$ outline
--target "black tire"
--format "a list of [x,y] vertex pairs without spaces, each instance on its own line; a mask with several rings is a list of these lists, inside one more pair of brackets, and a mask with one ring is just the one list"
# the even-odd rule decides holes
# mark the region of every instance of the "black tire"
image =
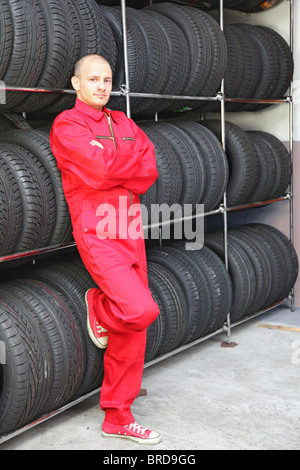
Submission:
[[156,357],[159,349],[162,343],[165,333],[165,315],[162,301],[160,293],[158,292],[157,285],[150,275],[148,279],[149,283],[149,288],[151,292],[153,298],[157,304],[159,308],[160,313],[156,319],[147,329],[147,334],[145,356],[145,361],[146,363],[150,361]]
[[156,183],[157,185],[157,202],[159,205],[166,204],[170,207],[172,205],[180,202],[182,190],[182,176],[179,161],[177,156],[173,149],[163,135],[155,131],[158,127],[157,124],[149,123],[139,124],[139,126],[146,134],[155,146],[155,152],[157,165],[159,176]]
[[[275,168],[275,173],[273,181],[273,188],[269,193],[270,199],[274,198],[278,198],[284,195],[290,183],[291,179],[291,162],[290,155],[285,145],[276,137],[269,133],[261,131],[252,131],[247,133],[251,137],[253,142],[255,141],[257,145],[262,145],[266,146],[268,150],[272,155]],[[272,167],[271,167],[269,171],[272,171]]]
[[[253,98],[254,94],[259,82],[261,74],[261,65],[258,48],[253,46],[249,34],[236,24],[229,24],[225,26],[225,37],[228,48],[233,47],[228,44],[232,41],[240,46],[242,56],[239,57],[241,63],[236,61],[230,54],[225,74],[225,79],[228,79],[228,75],[235,76],[237,77],[237,85],[235,88],[233,83],[230,89],[230,94],[227,93],[226,98],[244,98],[249,99]],[[226,111],[239,111],[244,110],[245,104],[236,102],[237,103],[226,102]],[[240,76],[242,73],[242,81],[240,81]],[[224,86],[227,86],[226,81]]]
[[[143,11],[127,8],[127,15],[143,36],[144,41],[146,45],[146,77],[142,83],[142,93],[162,93],[166,86],[170,69],[167,66],[169,51],[166,45],[166,38],[159,24],[154,21],[149,21],[149,16]],[[137,98],[131,97],[131,104],[132,112],[136,114],[143,113],[155,112],[155,100],[148,98]],[[137,55],[138,68],[136,70],[137,76],[141,75],[141,69],[142,63],[145,59],[142,55],[138,48]]]
[[[78,59],[88,54],[98,54],[106,58],[109,62],[114,76],[116,68],[117,58],[117,50],[114,36],[108,23],[97,4],[88,0],[79,0],[75,2],[70,1],[70,15],[74,31],[72,40],[73,46],[73,69]],[[75,104],[76,94],[67,94],[59,98],[52,104],[41,111],[56,114],[66,109],[72,108]],[[72,89],[71,80],[72,73],[69,77],[69,84],[68,88]]]
[[270,292],[265,302],[262,307],[263,308],[269,307],[278,301],[282,300],[281,295],[283,285],[285,277],[285,261],[273,238],[268,233],[264,232],[260,229],[255,228],[252,223],[247,225],[239,227],[239,231],[244,232],[250,236],[252,236],[253,240],[261,246],[264,250],[268,257],[269,261],[271,265],[271,274],[272,272]]
[[256,131],[247,131],[247,133],[250,137],[255,148],[259,161],[259,180],[256,187],[254,191],[251,195],[248,202],[256,202],[265,201],[269,200],[273,198],[276,179],[277,177],[277,171],[272,150],[263,140],[256,137]]
[[202,159],[205,167],[206,181],[206,185],[204,197],[198,202],[204,204],[205,212],[215,209],[221,200],[228,183],[228,163],[227,158],[218,139],[213,132],[201,124],[196,122],[174,121],[174,125],[184,130],[197,147],[199,159]]
[[[259,99],[271,99],[277,83],[280,72],[280,66],[279,57],[274,43],[270,39],[268,35],[264,33],[264,29],[252,25],[240,23],[236,25],[247,34],[252,48],[257,50],[260,63],[259,67],[260,71],[258,82],[254,90],[252,90],[252,98]],[[243,111],[248,111],[259,110],[262,106],[259,104],[245,104],[241,107]]]
[[37,235],[34,248],[48,246],[54,230],[56,219],[56,206],[54,189],[51,180],[50,176],[39,159],[29,151],[21,146],[14,143],[9,143],[6,141],[4,145],[7,150],[8,148],[25,167],[28,162],[28,168],[36,185],[35,189],[38,193],[41,201],[41,206],[38,206],[38,226],[36,227]]
[[[186,38],[182,31],[176,23],[166,16],[156,11],[145,9],[144,11],[151,21],[155,21],[165,37],[164,46],[166,49],[164,56],[160,58],[160,62],[164,61],[164,67],[166,67],[168,71],[165,87],[162,89],[161,93],[165,95],[180,95],[185,94],[185,87],[189,79],[189,72],[191,67],[190,60],[190,56],[188,52],[188,46]],[[146,111],[147,113],[151,112],[160,112],[166,110],[171,110],[178,107],[178,104],[176,100],[160,99],[153,99],[151,105]],[[181,70],[180,76],[178,76],[178,70]]]
[[0,243],[0,255],[8,255],[15,252],[17,243],[21,236],[23,225],[23,206],[20,186],[12,168],[5,161],[0,159],[0,181],[1,185],[0,190],[0,222],[1,226]]
[[169,246],[158,249],[152,248],[147,254],[148,259],[164,266],[171,271],[173,275],[177,278],[185,295],[188,306],[187,313],[188,319],[186,332],[181,343],[186,344],[194,340],[199,338],[203,335],[207,325],[209,315],[210,301],[208,289],[204,277],[192,260],[177,249]]
[[202,246],[201,249],[186,249],[186,244],[183,242],[177,242],[171,245],[177,247],[193,260],[197,265],[206,280],[209,291],[211,308],[209,314],[208,324],[204,334],[208,334],[223,326],[230,311],[232,302],[232,285],[230,277],[221,258],[212,250],[205,246]]
[[28,352],[20,331],[10,315],[10,309],[0,301],[0,340],[4,343],[5,351],[5,364],[0,364],[0,435],[6,434],[22,426],[30,411],[31,401],[30,393],[31,375],[28,359]]
[[256,290],[254,298],[247,308],[246,315],[250,315],[259,311],[265,303],[270,291],[271,285],[271,273],[270,266],[263,254],[263,250],[260,250],[255,242],[246,233],[242,233],[238,231],[230,230],[228,234],[228,240],[237,243],[242,250],[244,250],[245,254],[249,259],[250,263],[252,264],[255,275],[255,280]]
[[182,192],[180,202],[182,204],[191,204],[194,210],[195,206],[203,199],[205,188],[205,171],[203,161],[198,158],[197,148],[184,130],[176,125],[176,122],[161,122],[157,126],[158,132],[164,135],[164,136],[177,154],[180,163],[182,176]]
[[13,21],[8,1],[0,2],[0,22],[1,26],[0,45],[0,79],[3,80],[9,63],[12,52],[13,44]]
[[[54,88],[63,89],[67,88],[74,66],[74,55],[76,58],[73,47],[76,42],[74,39],[75,30],[72,23],[71,7],[69,2],[61,2],[57,0],[48,0],[47,2],[40,0],[39,4],[42,10],[43,17],[46,24],[47,36],[47,51],[42,72],[36,84],[37,88]],[[20,108],[15,107],[13,110],[23,112],[31,112],[43,109],[57,100],[57,93],[29,93],[22,102]]]
[[44,407],[53,384],[54,371],[53,366],[53,360],[50,342],[45,323],[41,319],[27,302],[13,290],[7,286],[7,283],[3,283],[0,288],[0,293],[2,306],[6,305],[6,309],[9,310],[10,315],[18,329],[19,333],[22,337],[26,349],[28,366],[31,372],[30,385],[28,392],[30,398],[28,401],[28,412],[22,424],[23,425],[41,416],[44,410]]
[[43,204],[38,181],[30,165],[24,155],[22,156],[14,151],[9,144],[1,143],[1,160],[6,162],[7,164],[13,172],[17,180],[22,199],[22,208],[23,212],[22,221],[23,222],[22,231],[19,238],[16,243],[15,250],[18,252],[28,251],[38,247],[41,240],[40,236],[45,225],[44,221]]
[[257,26],[269,39],[274,46],[278,57],[279,66],[279,70],[276,83],[271,95],[271,99],[282,99],[290,86],[293,78],[294,66],[294,61],[292,52],[290,46],[282,36],[274,30],[270,28],[263,26]]
[[77,315],[81,326],[81,347],[86,358],[85,360],[84,375],[81,384],[74,397],[75,398],[91,391],[101,385],[103,374],[103,351],[96,347],[89,337],[86,325],[87,315],[85,301],[85,292],[95,284],[86,271],[83,265],[73,263],[65,261],[53,261],[49,263],[48,260],[47,265],[41,264],[30,269],[26,268],[22,276],[40,281],[46,282],[59,291],[64,297],[68,299]]
[[[137,24],[130,15],[126,15],[127,42],[128,64],[129,80],[130,90],[133,92],[142,92],[148,70],[147,57],[147,46],[145,37]],[[122,18],[120,8],[112,8],[101,6],[101,12],[110,26],[114,36],[117,49],[117,69],[114,78],[113,86],[117,91],[125,82],[124,56],[123,47]],[[112,96],[108,103],[109,108],[126,112],[126,102],[124,97]]]
[[161,289],[165,290],[165,296],[163,303],[165,303],[164,313],[165,329],[163,340],[157,352],[157,355],[165,354],[177,348],[181,344],[185,334],[187,326],[187,317],[185,313],[187,308],[186,300],[183,294],[181,287],[176,278],[170,271],[163,266],[152,261],[148,263],[148,275],[154,277],[159,284]]
[[[227,202],[228,206],[237,206],[248,202],[258,183],[259,179],[259,160],[251,139],[240,127],[230,122],[225,122],[225,129],[226,154],[228,158],[229,170],[229,177],[227,189]],[[221,134],[220,121],[214,120],[207,120],[200,123],[207,127],[221,140]]]
[[[35,87],[41,75],[46,55],[46,27],[40,3],[38,0],[30,0],[25,4],[16,0],[4,0],[4,10],[7,5],[10,10],[11,20],[11,26],[13,30],[12,45],[10,57],[3,79],[6,84],[12,86]],[[8,92],[6,98],[6,104],[1,106],[1,109],[13,109],[19,104],[24,102],[25,94],[16,92]]]
[[[252,303],[256,292],[256,280],[253,267],[245,253],[234,240],[228,241],[228,267],[232,282],[233,295],[232,300],[232,304],[230,312],[230,317],[232,323],[237,321],[248,313],[249,307]],[[224,251],[224,238],[221,232],[207,234],[205,238],[205,245],[217,253],[223,261],[225,256]]]
[[84,350],[81,345],[82,329],[78,316],[69,300],[62,295],[59,291],[49,284],[30,279],[21,279],[11,283],[11,285],[18,286],[32,295],[38,302],[50,315],[55,324],[60,342],[60,347],[62,350],[63,363],[57,364],[57,368],[60,368],[61,376],[61,386],[52,392],[49,396],[49,402],[44,406],[52,410],[57,409],[69,402],[73,398],[79,387],[83,378],[85,365],[86,364]]
[[35,130],[13,130],[0,134],[0,142],[9,142],[18,145],[22,147],[34,155],[44,167],[50,177],[55,195],[55,202],[56,208],[55,223],[52,234],[49,240],[49,245],[53,245],[63,243],[70,240],[71,222],[68,206],[64,195],[61,178],[61,174],[57,166],[56,160],[51,151],[48,134],[41,131]]
[[289,239],[281,232],[276,228],[266,224],[261,224],[251,224],[252,229],[264,236],[270,236],[274,241],[284,261],[284,275],[282,272],[282,286],[281,290],[277,293],[278,295],[276,300],[279,301],[287,298],[295,284],[296,280],[297,280],[299,268],[298,263],[298,259],[296,251]]
[[[206,13],[194,10],[190,7],[164,2],[164,3],[152,5],[146,8],[156,11],[166,16],[175,22],[182,30],[186,37],[188,45],[188,52],[191,58],[190,78],[186,84],[184,94],[192,96],[198,96],[205,85],[206,85],[211,68],[212,61],[211,52],[211,42],[203,19]],[[191,102],[176,100],[175,105],[177,109],[183,106],[191,106]]]

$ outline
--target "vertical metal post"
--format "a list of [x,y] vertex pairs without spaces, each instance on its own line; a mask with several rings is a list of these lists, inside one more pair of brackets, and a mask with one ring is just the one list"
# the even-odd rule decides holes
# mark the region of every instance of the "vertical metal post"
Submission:
[[129,118],[131,118],[130,97],[130,85],[129,81],[128,58],[128,51],[127,38],[126,15],[126,0],[121,0],[122,23],[123,41],[123,50],[124,60],[125,82],[125,87],[126,109],[126,113]]
[[[293,92],[293,78],[290,85],[289,118],[289,140],[291,168],[291,174],[290,191],[291,197],[289,201],[290,213],[290,241],[294,246],[294,205],[293,201],[294,191],[293,177],[294,171],[293,165],[294,159],[294,115]],[[294,0],[290,0],[290,47],[293,56],[294,54],[294,29],[295,7]],[[294,311],[294,305],[295,301],[294,296],[294,287],[291,293],[291,310]]]
[[[228,230],[227,207],[227,196],[225,190],[223,197],[223,221],[224,243],[224,260],[226,269],[228,272]],[[220,105],[221,123],[221,142],[223,150],[226,151],[225,126],[225,99],[224,101],[225,94],[224,77],[221,83],[221,101]],[[224,30],[224,1],[220,0],[220,28],[223,34]],[[228,312],[227,319],[227,339],[228,345],[230,342],[230,335],[231,331],[230,322],[230,312]]]

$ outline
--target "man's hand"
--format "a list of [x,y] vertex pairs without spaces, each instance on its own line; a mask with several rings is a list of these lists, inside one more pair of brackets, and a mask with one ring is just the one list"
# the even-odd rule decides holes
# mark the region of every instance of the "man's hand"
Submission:
[[104,149],[103,145],[99,142],[95,140],[92,140],[90,143],[90,145],[94,146],[96,145],[100,147],[102,149]]

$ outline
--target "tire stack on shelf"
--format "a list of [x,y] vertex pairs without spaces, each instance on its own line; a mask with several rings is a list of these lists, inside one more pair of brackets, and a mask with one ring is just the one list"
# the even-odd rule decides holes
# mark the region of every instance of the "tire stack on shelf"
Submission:
[[[225,190],[227,194],[227,205],[230,207],[271,200],[283,197],[290,184],[291,176],[291,168],[289,152],[284,144],[277,138],[270,133],[259,131],[244,131],[241,127],[229,122],[225,123],[226,154],[221,145],[221,124],[219,120],[207,120],[198,122],[174,120],[154,123],[141,123],[140,126],[155,145],[158,167],[160,176],[156,184],[141,197],[141,201],[147,208],[150,215],[151,204],[183,204],[191,204],[194,209],[197,204],[203,204],[206,212],[216,209],[220,203]],[[170,197],[171,192],[177,196]],[[179,171],[182,177],[178,176]]]
[[[100,387],[103,374],[103,352],[96,348],[87,335],[84,294],[94,283],[77,255],[69,259],[38,261],[36,267],[24,267],[16,274],[7,272],[6,280],[0,284],[0,341],[5,344],[5,364],[0,364],[0,436],[15,430]],[[290,241],[279,231],[263,224],[253,224],[228,230],[228,272],[224,263],[224,238],[221,232],[206,234],[204,247],[190,250],[183,241],[171,241],[158,248],[147,249],[149,287],[160,308],[160,315],[147,332],[146,362],[221,330],[229,312],[231,321],[235,322],[287,298],[299,274],[297,255]],[[223,36],[217,23],[201,8],[212,9],[219,6],[219,0],[199,1],[154,2],[127,0],[128,49],[130,89],[134,92],[201,96],[212,97],[218,90],[224,76],[227,96],[250,98],[283,98],[294,72],[291,51],[282,37],[268,28],[248,25],[227,25]],[[155,144],[160,178],[140,200],[148,207],[152,204],[204,204],[205,211],[218,209],[226,189],[229,207],[282,197],[290,184],[291,170],[289,155],[284,145],[272,135],[255,130],[247,132],[226,121],[226,153],[222,150],[219,120],[193,122],[176,120],[154,123],[145,119],[139,125]],[[124,71],[120,1],[29,0],[26,10],[17,0],[2,0],[0,10],[0,20],[4,27],[0,37],[0,80],[11,86],[57,88],[68,88],[76,59],[94,51],[111,61],[116,89],[124,82]],[[70,241],[71,226],[60,177],[45,131],[8,123],[7,118],[0,116],[0,222],[5,229],[0,233],[0,256]],[[58,96],[53,93],[13,93],[7,93],[7,104],[0,109],[5,112],[35,112],[55,114],[74,105],[74,95]],[[199,106],[199,101],[143,98],[131,98],[132,112],[138,116],[184,108],[214,109],[212,102]],[[275,5],[280,1],[224,1],[225,7],[247,12],[261,11]],[[258,110],[266,105],[231,103],[232,111]],[[124,97],[112,97],[110,106],[125,110]]]
[[0,175],[2,183],[1,214],[2,230],[0,244],[0,256],[23,252],[43,247],[64,243],[71,240],[71,223],[68,208],[63,191],[60,172],[57,167],[56,161],[51,151],[48,136],[46,132],[32,129],[28,130],[16,129],[0,133],[0,158],[1,166]]
[[[287,298],[295,283],[298,275],[298,260],[296,252],[289,239],[278,230],[271,226],[264,224],[250,224],[228,229],[228,256],[229,270],[233,285],[233,299],[230,314],[231,321],[236,322],[245,316],[253,314]],[[208,233],[205,239],[205,245],[214,250],[224,260],[224,241],[222,232]]]
[[[183,6],[173,5],[171,9],[169,3],[150,6],[142,10],[138,10],[131,8],[126,8],[129,73],[130,92],[170,95],[211,96],[216,93],[220,84],[225,71],[227,54],[225,40],[218,24],[214,19],[204,12]],[[131,111],[135,114],[147,114],[186,106],[195,107],[199,102],[176,101],[163,99],[136,98],[131,97]],[[114,85],[117,89],[124,81],[122,43],[122,25],[121,12],[119,8],[102,7],[101,11],[112,28],[119,51],[118,59],[119,67],[122,73],[114,80]],[[110,101],[111,108],[125,110],[125,99],[113,97]]]
[[[24,267],[17,278],[0,283],[0,341],[4,342],[6,349],[6,363],[1,370],[0,409],[0,435],[10,432],[30,422],[99,387],[103,376],[103,351],[96,348],[87,335],[86,324],[85,291],[95,285],[76,254],[71,259],[42,262],[30,268]],[[149,287],[160,308],[160,316],[148,329],[145,358],[146,362],[215,332],[220,331],[230,310],[231,321],[237,321],[287,297],[295,282],[298,272],[298,261],[294,248],[286,237],[273,227],[262,224],[251,224],[228,230],[229,271],[225,270],[223,236],[222,232],[209,234],[205,238],[205,245],[200,249],[190,249],[181,241],[171,242],[161,248],[150,248],[147,253],[148,263]]]
[[[16,0],[2,0],[0,14],[0,23],[5,26],[1,29],[0,50],[0,79],[8,86],[33,87],[51,89],[65,89],[70,88],[70,79],[73,73],[75,63],[81,56],[90,53],[97,53],[105,57],[109,58],[113,72],[116,67],[116,48],[113,35],[110,28],[95,2],[86,0],[67,1],[61,2],[57,0],[42,1],[38,0],[30,0],[25,4]],[[31,112],[43,109],[55,113],[73,106],[75,97],[67,95],[58,98],[56,93],[30,93],[8,92],[6,98],[6,104],[1,106],[1,111],[8,110],[18,112]]]
[[[127,28],[129,83],[131,92],[186,96],[213,97],[220,88],[221,80],[225,76],[225,90],[227,98],[281,99],[288,88],[293,72],[293,61],[291,51],[285,40],[270,28],[245,24],[226,25],[224,35],[217,23],[208,13],[184,3],[158,2],[140,9],[130,7],[126,8]],[[63,3],[53,0],[45,3],[39,0],[30,0],[26,9],[17,0],[4,0],[0,12],[0,22],[5,25],[0,44],[0,80],[10,86],[62,89],[72,88],[70,82],[75,63],[80,57],[88,53],[98,53],[108,59],[113,70],[114,88],[119,89],[124,82],[124,65],[121,9],[116,6],[107,6],[110,2],[99,2],[84,0],[77,1],[69,0]],[[56,114],[74,105],[75,97],[73,93],[60,96],[55,93],[32,93],[8,92],[6,104],[1,106],[1,111],[30,112],[41,111],[48,114]],[[189,108],[216,109],[217,103],[203,101],[140,97],[131,97],[131,110],[135,115]],[[234,111],[245,110],[254,110],[267,104],[231,103],[227,106]],[[112,109],[126,110],[124,97],[112,96],[110,103]],[[236,8],[245,2],[228,2],[228,7]]]
[[[64,260],[41,262],[32,267],[24,267],[20,270],[18,279],[12,278],[0,284],[0,340],[6,344],[6,365],[2,370],[0,396],[0,435],[18,428],[52,411],[100,386],[103,374],[103,351],[96,348],[89,338],[85,327],[86,321],[85,291],[95,285],[77,254]],[[207,247],[192,253],[185,250],[183,243],[179,242],[162,250],[152,249],[148,268],[150,289],[160,308],[160,315],[148,330],[145,358],[146,362],[160,355],[165,354],[206,334],[213,332],[222,327],[231,305],[232,293],[231,280],[220,257]]]
[[0,435],[10,432],[62,406],[70,401],[99,387],[103,376],[103,352],[94,346],[87,334],[86,323],[85,291],[94,284],[80,261],[76,256],[71,261],[61,262],[50,261],[43,266],[28,270],[22,279],[3,282],[0,286],[0,340],[5,343],[6,357],[5,365],[1,366],[0,409]]
[[[220,121],[210,120],[198,122],[176,120],[168,122],[153,122],[141,123],[140,126],[155,145],[155,148],[159,177],[155,184],[141,197],[142,204],[146,207],[149,218],[144,221],[144,225],[151,223],[151,217],[156,215],[151,208],[165,204],[169,207],[176,203],[182,207],[188,203],[194,211],[198,204],[203,204],[205,212],[217,209],[226,189],[228,208],[249,203],[266,201],[282,197],[289,186],[291,175],[291,167],[288,151],[282,142],[271,134],[259,131],[246,132],[236,125],[226,122],[226,155],[220,143]],[[48,133],[38,129],[13,129],[0,133],[0,145],[1,211],[0,215],[2,226],[0,241],[0,257],[46,247],[71,242],[71,223],[61,181],[61,176],[50,148]]]

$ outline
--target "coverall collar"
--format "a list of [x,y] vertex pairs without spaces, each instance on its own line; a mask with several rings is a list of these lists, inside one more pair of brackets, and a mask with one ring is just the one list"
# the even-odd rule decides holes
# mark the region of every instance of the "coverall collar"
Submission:
[[75,107],[77,110],[84,114],[85,114],[96,121],[100,121],[103,117],[105,115],[113,117],[111,114],[111,111],[104,106],[102,111],[100,111],[85,103],[77,98],[76,97]]

